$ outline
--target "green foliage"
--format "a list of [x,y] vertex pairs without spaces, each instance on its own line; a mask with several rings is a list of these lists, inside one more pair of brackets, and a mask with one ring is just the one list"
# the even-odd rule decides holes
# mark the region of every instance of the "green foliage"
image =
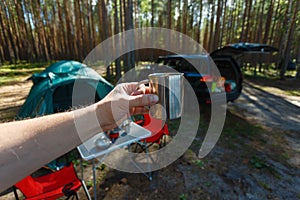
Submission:
[[101,165],[97,167],[97,170],[104,171],[106,169],[106,165],[102,163],[103,164],[99,164]]
[[270,166],[263,160],[255,156],[253,156],[250,160],[250,164],[254,167],[258,169],[260,169],[265,168]]
[[277,178],[279,179],[281,178],[279,174],[275,169],[275,168],[271,166],[268,162],[263,159],[256,156],[252,156],[250,160],[249,161],[249,162],[254,168],[262,170],[262,169],[266,169],[268,171]]
[[198,167],[203,168],[205,166],[205,162],[201,160],[195,160],[195,163]]
[[92,187],[93,187],[94,183],[93,185],[93,180],[87,180],[86,183],[86,185],[88,189]]
[[179,200],[187,200],[187,198],[185,194],[180,194],[179,196]]
[[263,188],[267,190],[271,191],[271,189],[265,182],[259,181],[258,180],[258,184]]
[[205,184],[206,187],[210,187],[212,183],[210,181],[206,181]]

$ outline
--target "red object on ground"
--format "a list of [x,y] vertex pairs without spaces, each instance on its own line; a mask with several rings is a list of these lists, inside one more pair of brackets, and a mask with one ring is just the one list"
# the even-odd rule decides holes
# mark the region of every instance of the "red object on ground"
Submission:
[[15,183],[15,187],[19,189],[24,195],[26,200],[43,200],[41,199],[50,200],[54,200],[60,197],[64,196],[69,197],[73,195],[77,197],[76,193],[80,188],[83,184],[81,180],[77,176],[76,172],[72,163],[70,165],[66,166],[59,170],[43,176],[37,177],[28,176],[16,184]]
[[147,114],[143,114],[144,120],[140,120],[135,123],[142,125],[143,127],[144,128],[152,132],[151,136],[145,139],[144,138],[144,142],[151,143],[156,143],[160,144],[160,141],[164,135],[169,135],[169,132],[167,124],[162,120],[151,117],[151,115]]

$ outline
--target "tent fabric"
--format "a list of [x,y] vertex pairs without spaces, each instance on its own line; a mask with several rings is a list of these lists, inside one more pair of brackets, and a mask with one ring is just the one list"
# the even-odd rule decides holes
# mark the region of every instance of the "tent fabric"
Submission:
[[[35,74],[30,78],[34,83],[25,102],[22,107],[17,116],[18,119],[30,118],[50,114],[68,109],[74,106],[74,100],[72,95],[73,91],[73,87],[75,84],[82,88],[80,93],[73,96],[77,98],[80,98],[87,94],[88,94],[90,98],[92,92],[95,98],[90,100],[90,102],[83,102],[86,103],[92,103],[103,98],[113,89],[113,85],[108,82],[95,71],[94,70],[79,62],[70,60],[63,60],[50,65],[43,71],[41,73]],[[76,103],[81,101],[75,101]],[[82,106],[80,105],[75,105],[76,106]]]

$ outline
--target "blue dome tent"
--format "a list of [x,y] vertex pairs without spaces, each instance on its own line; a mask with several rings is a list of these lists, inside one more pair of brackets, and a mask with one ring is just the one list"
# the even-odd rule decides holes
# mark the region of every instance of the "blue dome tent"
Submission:
[[[113,89],[113,85],[108,82],[95,71],[84,64],[76,61],[71,61],[63,60],[50,65],[45,70],[40,73],[32,75],[31,80],[33,81],[33,85],[27,97],[25,102],[16,116],[17,120],[28,118],[32,118],[64,111],[72,109],[75,107],[80,107],[94,103],[102,99]],[[77,150],[75,149],[58,158],[47,165],[47,168],[54,170],[59,169],[77,157]],[[73,94],[73,90],[76,84],[76,88],[75,95]]]
[[[113,89],[113,85],[108,82],[95,71],[84,64],[76,61],[59,61],[49,66],[42,72],[34,75],[30,78],[34,83],[25,102],[22,107],[17,116],[17,119],[30,118],[54,113],[64,111],[72,108],[72,106],[81,106],[93,103],[102,99]],[[76,92],[81,92],[75,96],[82,99],[76,101],[78,105],[72,104],[73,88],[76,80],[76,87],[80,87],[80,90],[76,89]],[[95,94],[95,99],[88,99],[84,96],[90,96],[91,93]]]

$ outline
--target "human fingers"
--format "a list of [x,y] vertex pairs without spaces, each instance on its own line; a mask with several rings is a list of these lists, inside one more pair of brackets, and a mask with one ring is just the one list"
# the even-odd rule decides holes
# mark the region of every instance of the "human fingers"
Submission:
[[140,94],[142,95],[130,96],[129,101],[129,106],[130,108],[135,107],[145,106],[149,106],[153,105],[159,101],[157,100],[159,100],[157,95],[151,94],[144,94],[146,95]]
[[143,83],[142,85],[138,85],[136,88],[130,95],[135,95],[146,94],[146,87]]
[[134,107],[131,112],[130,114],[133,115],[144,114],[149,113],[149,109],[143,106],[141,107]]
[[145,94],[151,94],[152,92],[150,87],[149,86],[147,87],[146,85],[145,90]]

